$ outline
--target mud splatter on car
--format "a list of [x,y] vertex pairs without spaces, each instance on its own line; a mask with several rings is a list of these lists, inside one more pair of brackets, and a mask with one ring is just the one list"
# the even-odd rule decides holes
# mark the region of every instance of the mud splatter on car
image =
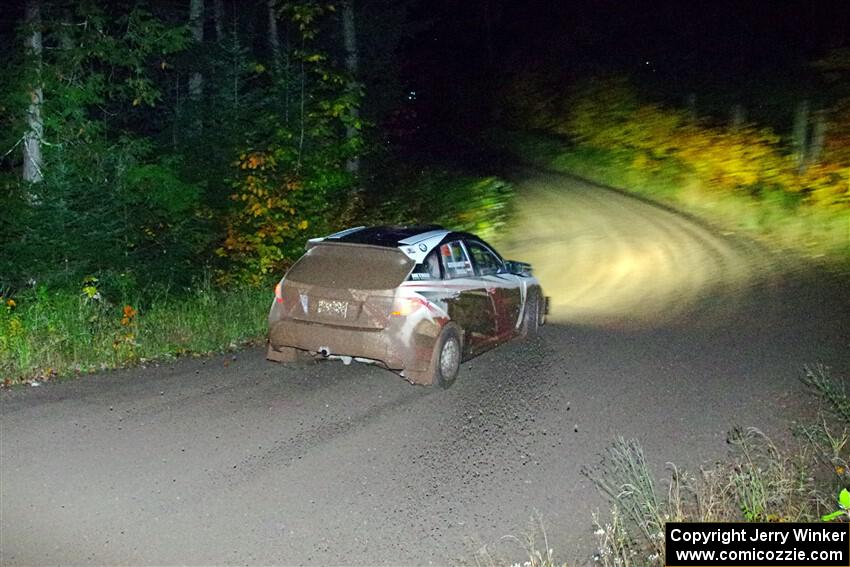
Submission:
[[306,252],[278,283],[269,316],[269,341],[267,359],[286,363],[302,359],[325,358],[374,364],[400,374],[412,383],[450,386],[456,379],[461,362],[516,337],[533,337],[545,320],[548,302],[528,263],[503,260],[493,247],[472,234],[447,230],[438,226],[402,227],[355,227],[308,242]]

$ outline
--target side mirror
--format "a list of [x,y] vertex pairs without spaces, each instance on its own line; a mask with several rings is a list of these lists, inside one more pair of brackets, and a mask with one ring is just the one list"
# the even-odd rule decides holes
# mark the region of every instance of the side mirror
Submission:
[[532,273],[532,268],[530,264],[523,262],[509,260],[505,262],[505,268],[508,273],[516,275],[521,275],[530,276]]

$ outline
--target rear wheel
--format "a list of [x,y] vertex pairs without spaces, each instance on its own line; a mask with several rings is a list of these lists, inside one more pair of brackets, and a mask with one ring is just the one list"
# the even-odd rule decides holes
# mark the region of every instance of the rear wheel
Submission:
[[445,388],[450,387],[456,379],[459,372],[462,355],[462,345],[460,329],[455,324],[449,323],[443,329],[437,340],[433,353],[429,370],[433,384]]

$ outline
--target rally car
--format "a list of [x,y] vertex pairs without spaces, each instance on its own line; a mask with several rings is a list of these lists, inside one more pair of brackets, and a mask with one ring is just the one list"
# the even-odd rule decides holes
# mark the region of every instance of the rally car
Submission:
[[451,231],[438,226],[402,227],[387,226],[367,227],[360,226],[308,241],[305,253],[287,272],[277,285],[268,319],[269,327],[267,359],[280,362],[320,358],[371,363],[396,372],[412,383],[450,386],[456,379],[461,362],[514,337],[534,337],[548,312],[548,301],[527,263],[506,261],[485,241],[469,233]]

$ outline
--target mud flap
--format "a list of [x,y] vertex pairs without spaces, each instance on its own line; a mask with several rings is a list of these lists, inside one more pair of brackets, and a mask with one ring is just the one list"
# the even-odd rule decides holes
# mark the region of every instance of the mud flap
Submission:
[[270,343],[267,349],[266,359],[270,361],[279,362],[296,362],[299,358],[297,349],[290,347],[284,347],[279,350],[275,349]]
[[418,385],[433,385],[433,377],[428,371],[414,371],[405,369],[401,375],[406,380],[411,384]]

